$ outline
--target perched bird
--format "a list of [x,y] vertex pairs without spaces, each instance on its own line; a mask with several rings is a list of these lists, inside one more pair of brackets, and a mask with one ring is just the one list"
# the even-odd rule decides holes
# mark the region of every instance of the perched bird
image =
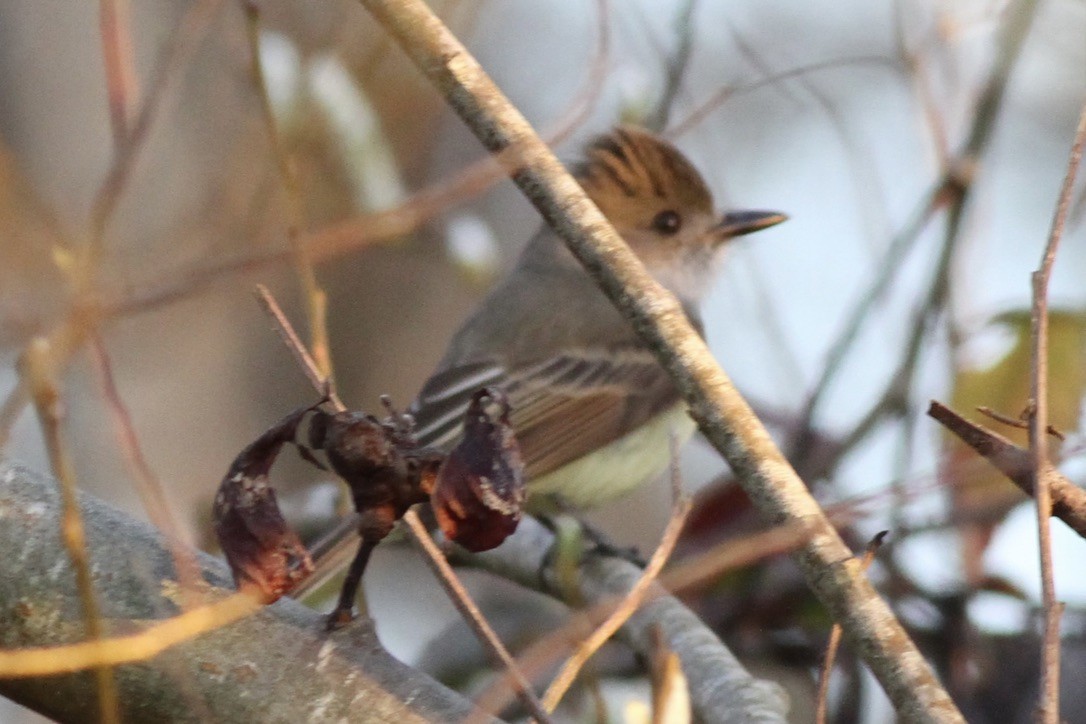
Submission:
[[[475,392],[486,385],[504,389],[526,469],[529,510],[588,508],[628,492],[660,476],[669,461],[671,435],[685,442],[695,429],[674,384],[649,351],[552,230],[545,226],[527,245],[516,264],[453,337],[445,355],[411,407],[420,444],[449,449],[461,435],[465,412]],[[589,143],[583,162],[574,169],[574,176],[659,283],[676,295],[698,331],[703,330],[699,310],[729,239],[781,223],[784,214],[761,211],[715,212],[710,191],[694,166],[669,142],[644,130],[621,126]]]

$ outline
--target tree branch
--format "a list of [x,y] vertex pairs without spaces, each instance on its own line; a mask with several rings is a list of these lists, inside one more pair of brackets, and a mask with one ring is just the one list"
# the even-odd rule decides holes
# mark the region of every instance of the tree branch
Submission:
[[1032,413],[1029,417],[1029,445],[1034,483],[1034,497],[1036,504],[1043,604],[1045,613],[1044,640],[1041,669],[1041,695],[1039,699],[1039,718],[1046,724],[1056,724],[1059,720],[1060,640],[1059,626],[1063,605],[1057,602],[1053,571],[1051,535],[1049,527],[1052,505],[1052,499],[1045,470],[1050,466],[1048,455],[1048,299],[1049,280],[1063,232],[1086,136],[1086,106],[1081,112],[1051,231],[1039,267],[1031,276],[1033,299],[1031,310],[1031,387]]
[[[789,707],[786,694],[776,683],[754,678],[698,617],[658,584],[652,584],[644,604],[624,623],[619,636],[640,654],[648,657],[654,649],[654,631],[659,630],[668,644],[679,657],[696,714],[700,720],[721,723],[786,721]],[[568,596],[568,589],[558,584],[553,575],[540,575],[541,571],[553,573],[549,553],[555,544],[554,533],[529,515],[521,521],[516,533],[495,550],[475,555],[455,549],[450,555],[453,562],[483,569],[561,600]],[[624,599],[644,573],[632,563],[612,556],[588,555],[577,570],[577,589],[582,599],[579,603],[587,608]],[[804,537],[792,531],[785,542],[792,545]],[[485,707],[486,695],[479,703]]]
[[[1030,453],[999,434],[965,419],[949,408],[936,401],[932,401],[927,414],[945,427],[987,460],[1031,498],[1034,494],[1034,480]],[[1086,491],[1082,490],[1051,466],[1047,464],[1044,474],[1048,479],[1048,486],[1051,496],[1051,514],[1060,519],[1086,540]]]
[[[201,712],[218,721],[363,721],[436,722],[459,721],[474,711],[471,704],[437,682],[394,659],[380,645],[372,629],[359,624],[327,635],[322,615],[286,598],[241,620],[178,645],[153,658],[115,668],[124,721],[199,721]],[[4,649],[53,646],[85,640],[85,632],[79,620],[79,599],[71,566],[58,534],[61,505],[55,481],[0,458],[0,595],[0,644]],[[180,610],[169,593],[176,589],[171,553],[162,535],[88,495],[80,495],[93,576],[105,620],[113,634],[130,633],[150,621],[160,621]],[[0,679],[0,693],[60,721],[84,721],[95,690],[93,675],[83,672],[49,677]],[[234,589],[225,565],[208,555],[200,555],[201,576],[220,598]],[[0,650],[0,657],[18,655]]]
[[764,517],[771,523],[808,523],[814,535],[795,556],[813,590],[844,629],[846,638],[875,674],[902,717],[912,721],[962,721],[961,715],[891,610],[870,585],[843,541],[688,321],[678,301],[657,284],[595,206],[472,57],[425,4],[418,0],[361,0],[367,9],[378,19],[492,153],[513,149],[512,178],[652,349],[673,378],[708,440],[721,452]]

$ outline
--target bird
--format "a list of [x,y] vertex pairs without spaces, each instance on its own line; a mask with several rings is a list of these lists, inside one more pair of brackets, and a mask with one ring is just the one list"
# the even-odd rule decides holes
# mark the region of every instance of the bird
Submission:
[[[510,418],[525,467],[528,510],[535,512],[582,511],[602,505],[660,477],[671,459],[672,439],[685,442],[696,429],[674,383],[639,336],[580,265],[555,232],[545,225],[530,239],[513,267],[496,285],[452,337],[445,353],[409,409],[420,444],[449,450],[461,436],[465,412],[478,389],[492,386],[504,391],[511,411]],[[731,240],[776,225],[788,217],[776,211],[717,211],[705,179],[681,151],[663,137],[636,126],[622,125],[591,140],[572,174],[659,284],[676,296],[693,326],[705,336],[700,310]]]

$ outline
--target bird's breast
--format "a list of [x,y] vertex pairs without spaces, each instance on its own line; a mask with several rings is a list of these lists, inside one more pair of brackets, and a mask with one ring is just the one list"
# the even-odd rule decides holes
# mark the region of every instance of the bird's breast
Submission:
[[696,426],[684,403],[679,403],[617,440],[554,471],[528,481],[528,510],[545,510],[552,507],[582,509],[594,507],[615,498],[620,497],[660,477],[670,461],[672,435],[680,446],[689,440]]

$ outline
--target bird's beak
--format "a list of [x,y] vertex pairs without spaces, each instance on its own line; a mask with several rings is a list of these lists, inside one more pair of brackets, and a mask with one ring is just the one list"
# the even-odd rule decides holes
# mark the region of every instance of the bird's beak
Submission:
[[728,212],[724,214],[720,222],[714,229],[715,234],[721,241],[731,238],[752,233],[771,227],[787,220],[788,216],[782,213],[769,211],[753,211],[748,210]]

